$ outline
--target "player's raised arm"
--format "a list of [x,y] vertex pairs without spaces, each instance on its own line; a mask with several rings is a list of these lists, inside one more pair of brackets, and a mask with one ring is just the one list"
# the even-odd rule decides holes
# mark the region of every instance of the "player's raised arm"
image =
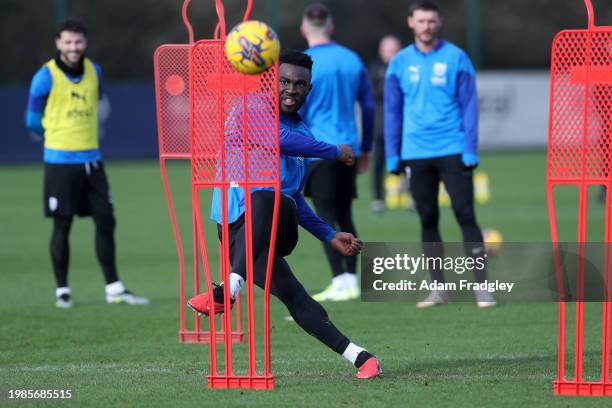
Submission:
[[286,155],[293,156],[324,159],[327,160],[338,160],[343,162],[348,165],[352,165],[355,159],[355,155],[352,149],[349,145],[335,145],[314,139],[307,128],[303,126],[298,126],[293,130],[281,129],[280,134],[280,145],[281,153]]
[[341,150],[338,146],[315,140],[310,134],[305,126],[296,126],[295,130],[281,129],[280,134],[280,145],[281,153],[290,156],[316,158],[328,160],[334,160],[340,156]]

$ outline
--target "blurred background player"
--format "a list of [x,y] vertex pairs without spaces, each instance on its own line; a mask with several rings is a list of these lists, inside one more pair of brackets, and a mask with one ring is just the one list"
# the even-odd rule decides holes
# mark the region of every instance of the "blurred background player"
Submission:
[[385,211],[385,195],[383,181],[385,165],[383,114],[383,100],[385,76],[389,62],[401,48],[401,43],[399,39],[392,35],[387,35],[380,40],[378,52],[378,58],[373,61],[369,67],[369,71],[373,84],[373,88],[376,105],[376,113],[373,149],[372,190],[372,200],[370,207],[372,212],[378,214]]
[[[470,59],[463,50],[437,36],[444,21],[438,6],[434,1],[414,1],[409,8],[408,25],[413,30],[415,42],[398,53],[391,62],[386,76],[384,97],[386,162],[388,172],[399,172],[405,169],[421,223],[422,232],[421,236],[426,256],[439,256],[443,255],[442,238],[439,231],[439,215],[438,196],[440,179],[444,184],[450,197],[455,216],[460,226],[468,256],[478,256],[484,253],[483,236],[475,218],[474,201],[473,170],[480,163],[477,152],[478,136],[478,103],[475,72]],[[416,305],[421,308],[447,303],[448,297],[444,291],[433,291],[422,301]],[[496,304],[490,293],[477,291],[476,298],[479,307],[490,307]],[[430,270],[432,280],[444,282],[442,270]],[[476,281],[483,282],[486,278],[486,270],[476,271]]]
[[[298,223],[321,241],[329,243],[330,247],[346,256],[354,256],[360,252],[363,243],[349,233],[336,231],[313,213],[301,193],[307,171],[309,156],[338,161],[342,165],[353,165],[355,158],[351,148],[345,144],[339,146],[315,140],[297,112],[302,105],[311,88],[312,59],[300,51],[289,51],[282,54],[279,63],[280,135],[282,190],[279,212],[275,253],[271,283],[271,293],[284,303],[295,322],[307,332],[358,367],[357,379],[377,377],[381,373],[378,359],[362,348],[354,344],[333,325],[323,307],[310,297],[302,285],[296,278],[284,258],[292,252],[298,241]],[[230,260],[232,268],[229,279],[229,291],[232,305],[246,279],[245,207],[244,189],[233,188],[228,191],[228,209]],[[260,189],[251,193],[252,199],[252,219],[259,221],[253,223],[252,255],[254,262],[254,282],[263,289],[265,281],[275,193],[267,189]],[[224,312],[224,297],[223,284],[213,290],[212,302],[208,293],[199,294],[188,301],[189,306],[198,312],[208,315],[212,311],[218,314]],[[214,189],[211,218],[216,222],[221,237],[222,209],[220,189]]]
[[101,157],[98,138],[98,103],[102,93],[101,68],[84,55],[87,47],[86,27],[79,19],[72,17],[61,23],[56,33],[57,55],[36,72],[31,83],[26,118],[27,127],[44,137],[44,216],[53,218],[53,230],[50,243],[50,252],[57,286],[56,293],[56,307],[67,308],[72,306],[71,291],[68,285],[69,249],[69,234],[74,216],[92,216],[95,224],[95,251],[106,281],[106,299],[107,303],[148,304],[148,299],[136,296],[126,289],[117,274],[114,237],[115,221],[108,183]]
[[[300,31],[307,41],[310,48],[305,52],[313,58],[312,89],[301,112],[305,122],[309,127],[317,140],[335,144],[349,144],[357,157],[357,163],[352,166],[345,166],[334,161],[325,160],[315,161],[310,165],[305,191],[305,195],[312,198],[317,214],[327,223],[344,231],[357,235],[352,216],[352,202],[357,196],[356,178],[358,169],[361,173],[368,169],[371,157],[374,111],[374,103],[367,70],[357,54],[331,40],[334,27],[330,10],[323,4],[314,4],[307,7],[304,12]],[[356,256],[343,256],[332,249],[329,244],[324,244],[324,249],[332,271],[332,283],[323,291],[313,296],[316,301],[340,301],[358,298],[360,294],[356,271]],[[361,109],[363,137],[360,141],[355,116],[356,102]]]

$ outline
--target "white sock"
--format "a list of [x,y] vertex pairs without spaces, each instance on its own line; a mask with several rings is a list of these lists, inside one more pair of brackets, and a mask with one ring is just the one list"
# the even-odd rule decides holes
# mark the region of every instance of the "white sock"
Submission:
[[66,294],[71,295],[71,291],[70,287],[59,287],[57,288],[56,289],[56,297],[58,298],[64,294]]
[[340,290],[344,288],[345,287],[344,282],[344,274],[339,274],[341,275],[335,276],[332,279],[332,287],[336,290]]
[[343,353],[342,356],[352,363],[353,364],[355,364],[356,359],[360,352],[366,350],[363,348],[358,346],[351,342]]
[[238,274],[234,273],[230,273],[229,282],[230,280],[230,289],[229,287],[230,295],[231,299],[235,299],[239,293],[245,282],[245,280]]
[[347,288],[354,288],[358,287],[358,284],[357,275],[353,273],[345,272],[345,273],[341,275],[344,279],[344,287]]
[[105,288],[106,292],[106,295],[112,296],[117,295],[122,293],[126,290],[122,282],[121,281],[117,281],[110,284],[107,284]]

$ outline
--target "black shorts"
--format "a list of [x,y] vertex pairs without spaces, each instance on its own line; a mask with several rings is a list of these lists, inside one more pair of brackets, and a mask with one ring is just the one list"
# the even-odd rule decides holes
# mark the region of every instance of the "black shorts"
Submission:
[[[280,256],[285,257],[291,254],[297,245],[299,236],[298,232],[299,222],[296,205],[288,196],[281,195],[278,219],[275,250],[275,254]],[[269,244],[270,234],[270,225],[273,219],[274,199],[275,195],[274,192],[267,190],[259,190],[252,193],[252,202],[253,222],[257,222],[257,225],[252,226],[253,234],[260,242],[254,244],[253,248],[258,247],[267,249]],[[245,215],[243,214],[236,221],[229,225],[230,247],[230,258],[234,260],[234,256],[240,256],[244,257],[245,239]],[[217,223],[218,236],[220,242],[222,235],[222,225]],[[263,247],[257,244],[264,243]]]
[[84,164],[58,164],[44,163],[44,196],[43,208],[46,217],[71,217],[75,215],[82,216],[87,216],[98,213],[113,212],[109,186],[102,162],[92,162]]
[[341,162],[328,160],[317,160],[310,164],[309,170],[304,191],[305,196],[336,200],[337,197],[343,197],[352,199],[357,198],[357,187],[356,183],[357,173],[357,168],[356,164],[348,166]]

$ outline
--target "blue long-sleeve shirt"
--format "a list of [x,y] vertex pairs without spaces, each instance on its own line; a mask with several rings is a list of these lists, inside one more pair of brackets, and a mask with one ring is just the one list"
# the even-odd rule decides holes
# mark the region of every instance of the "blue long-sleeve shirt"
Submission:
[[[309,48],[305,52],[313,58],[312,79],[312,88],[300,113],[316,139],[334,144],[346,144],[351,146],[356,155],[360,156],[362,152],[369,152],[372,148],[375,110],[373,95],[367,70],[358,55],[349,49],[334,42],[330,42]],[[360,141],[355,116],[355,102],[360,104],[362,119],[362,130],[363,136]]]
[[477,154],[478,132],[478,102],[474,69],[470,60],[463,50],[446,41],[440,40],[438,46],[427,54],[423,53],[413,44],[400,51],[392,60],[386,74],[384,97],[385,147],[388,171],[396,170],[400,160],[420,159],[467,153]]
[[[281,193],[293,200],[297,208],[299,224],[318,239],[325,242],[331,240],[336,233],[334,229],[322,220],[310,209],[301,192],[307,172],[309,158],[316,158],[332,160],[339,156],[340,150],[337,146],[323,142],[315,140],[311,132],[298,115],[292,116],[281,115],[280,120],[280,159]],[[228,193],[228,224],[235,221],[245,212],[244,188],[229,188]],[[218,223],[222,223],[222,206],[220,189],[214,188],[211,210],[211,218]]]
[[[42,119],[53,84],[52,76],[47,66],[43,65],[34,75],[30,87],[25,122],[27,128],[44,137],[44,129],[42,125]],[[97,161],[101,159],[101,154],[99,149],[80,151],[67,151],[52,149],[45,147],[43,155],[44,162],[51,163],[83,163]],[[102,96],[102,72],[101,68],[97,63],[93,62],[98,78],[99,90],[100,99]],[[64,72],[67,78],[74,83],[79,83],[84,75],[72,76],[68,72]]]

